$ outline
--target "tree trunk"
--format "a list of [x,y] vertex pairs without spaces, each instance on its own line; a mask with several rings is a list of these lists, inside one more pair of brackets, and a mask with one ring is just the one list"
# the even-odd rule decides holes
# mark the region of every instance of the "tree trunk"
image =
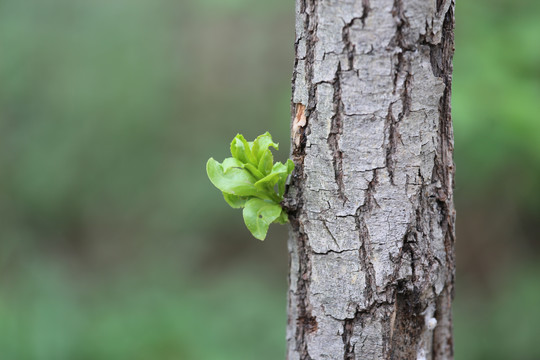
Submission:
[[296,0],[296,58],[293,79],[293,97],[292,152],[296,167],[291,180],[285,205],[290,208],[291,234],[289,242],[290,262],[289,317],[287,334],[288,359],[453,359],[451,312],[454,274],[453,137],[450,112],[454,11],[453,0]]

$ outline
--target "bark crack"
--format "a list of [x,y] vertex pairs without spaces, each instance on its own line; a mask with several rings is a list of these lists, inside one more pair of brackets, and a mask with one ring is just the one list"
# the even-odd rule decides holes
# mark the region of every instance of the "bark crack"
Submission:
[[365,199],[364,204],[357,209],[355,219],[357,230],[359,234],[359,240],[360,244],[359,253],[359,260],[365,273],[365,297],[370,303],[374,296],[374,292],[376,291],[375,272],[373,265],[370,259],[371,257],[371,252],[369,248],[369,239],[370,241],[369,230],[365,223],[364,216],[369,213],[376,204],[376,201],[374,197],[375,189],[378,182],[377,174],[377,170],[373,170],[373,179],[369,182],[368,187],[365,192]]
[[416,359],[417,354],[420,343],[419,339],[425,325],[424,318],[422,314],[424,309],[420,291],[415,288],[411,290],[398,284],[398,288],[396,292],[394,316],[395,318],[392,329],[392,337],[389,356],[390,359]]
[[346,53],[347,57],[348,65],[348,69],[346,70],[353,70],[354,66],[354,60],[355,46],[350,39],[350,27],[353,25],[354,21],[358,19],[359,18],[353,18],[350,22],[343,27],[342,32],[342,40],[344,44],[344,48],[343,52]]
[[312,253],[316,255],[327,255],[331,253],[336,254],[343,254],[343,253],[356,251],[358,250],[345,249],[343,250],[338,250],[340,251],[332,250],[328,250],[324,252],[319,252],[312,250]]
[[377,288],[375,278],[375,271],[373,265],[371,261],[371,253],[369,243],[369,231],[366,225],[364,220],[360,218],[360,213],[358,213],[356,223],[359,233],[360,242],[359,257],[360,262],[365,273],[365,297],[369,303],[373,298]]
[[[318,25],[317,16],[317,0],[303,0],[306,19],[305,25],[306,43],[306,84],[313,84],[314,73],[315,51],[317,40],[317,29]],[[316,86],[309,86],[308,95],[308,102],[306,110],[306,117],[310,120],[315,113],[316,103]]]
[[339,242],[338,244],[337,240],[328,227],[327,222],[324,220],[322,220],[323,225],[334,242],[335,246],[336,244],[337,249],[340,249]]
[[393,114],[392,108],[394,103],[390,103],[385,121],[385,131],[388,135],[387,134],[388,141],[385,141],[386,153],[385,158],[386,166],[389,176],[391,185],[395,185],[394,180],[394,166],[395,166],[393,157],[396,151],[399,139],[399,133],[397,129],[397,121]]
[[344,322],[342,338],[344,346],[344,355],[343,360],[356,360],[355,351],[355,344],[351,345],[351,339],[353,335],[354,327],[354,323],[356,316],[352,319],[345,319]]
[[368,16],[371,9],[370,6],[370,1],[368,0],[362,0],[362,14],[361,16],[362,28],[366,27],[365,26],[365,22]]
[[408,20],[404,13],[403,0],[394,0],[394,2],[392,10],[392,14],[396,21],[396,32],[391,42],[391,45],[400,47],[404,51],[408,50],[412,50],[411,44],[407,44],[406,37],[406,32],[410,25]]
[[334,171],[334,175],[338,190],[338,197],[344,203],[348,200],[345,195],[343,177],[343,154],[339,146],[339,140],[343,130],[342,127],[342,121],[343,103],[341,97],[341,89],[340,80],[341,66],[339,63],[334,77],[333,88],[334,92],[333,99],[334,114],[332,117],[330,130],[327,142],[331,152],[332,152],[332,162]]
[[390,103],[386,117],[385,130],[388,135],[388,141],[386,144],[386,162],[391,184],[395,186],[394,177],[395,164],[394,155],[397,150],[397,146],[401,141],[401,137],[398,128],[400,123],[410,112],[411,103],[410,88],[412,80],[411,68],[411,64],[408,52],[412,52],[416,46],[407,43],[406,38],[406,32],[409,27],[409,22],[404,13],[403,0],[394,0],[392,14],[396,22],[396,31],[390,45],[398,48],[395,55],[396,63],[394,67],[393,84],[394,95],[399,87],[400,89],[401,110],[396,118],[393,113],[393,107],[394,103]]

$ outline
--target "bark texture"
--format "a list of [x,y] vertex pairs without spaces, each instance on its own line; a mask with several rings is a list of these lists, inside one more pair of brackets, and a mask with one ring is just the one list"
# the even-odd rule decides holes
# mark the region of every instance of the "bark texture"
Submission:
[[454,14],[453,0],[296,0],[296,58],[293,79],[293,96],[292,155],[296,164],[285,204],[290,209],[291,233],[289,242],[290,264],[289,317],[287,335],[288,359],[453,359],[451,305],[454,278],[453,137],[450,110]]

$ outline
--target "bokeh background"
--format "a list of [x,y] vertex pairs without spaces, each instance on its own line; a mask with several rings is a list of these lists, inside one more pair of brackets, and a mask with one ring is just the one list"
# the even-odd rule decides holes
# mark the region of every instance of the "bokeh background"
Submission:
[[[284,359],[285,347],[287,268],[286,227],[273,227],[264,244],[250,237],[239,212],[229,208],[205,176],[205,162],[209,157],[226,158],[229,142],[238,131],[250,138],[269,130],[283,146],[278,156],[282,161],[288,155],[290,83],[293,61],[294,17],[293,0],[0,0],[0,360],[173,360]],[[540,359],[540,77],[540,2],[536,0],[462,0],[458,1],[453,96],[455,139],[458,273],[455,306],[455,359]]]

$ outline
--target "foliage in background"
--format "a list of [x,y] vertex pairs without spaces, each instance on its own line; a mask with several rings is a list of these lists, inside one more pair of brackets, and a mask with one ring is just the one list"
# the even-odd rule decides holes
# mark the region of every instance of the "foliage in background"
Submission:
[[[240,219],[210,190],[202,164],[212,154],[219,154],[239,128],[251,139],[267,129],[284,145],[289,139],[290,79],[293,57],[294,11],[292,1],[218,0],[184,1],[164,0],[0,0],[0,89],[0,319],[0,355],[5,360],[142,359],[153,358],[183,360],[284,359],[287,260],[284,227],[272,231],[266,244],[249,240]],[[539,359],[540,346],[535,338],[540,294],[537,221],[540,214],[540,73],[539,20],[540,2],[533,0],[458,0],[453,93],[453,112],[455,124],[458,276],[455,307],[456,359]]]

